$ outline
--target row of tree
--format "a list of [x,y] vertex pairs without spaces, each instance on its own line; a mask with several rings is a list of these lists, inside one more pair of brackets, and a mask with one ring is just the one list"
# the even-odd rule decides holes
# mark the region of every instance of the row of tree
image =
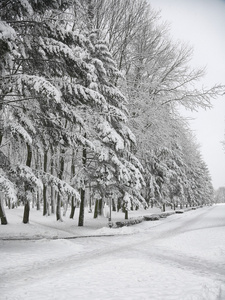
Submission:
[[10,207],[23,203],[24,207],[23,223],[29,222],[30,201],[39,208],[43,205],[43,214],[56,213],[57,220],[62,220],[61,213],[62,206],[71,205],[71,219],[78,204],[80,208],[79,225],[83,226],[85,205],[100,207],[110,198],[114,207],[122,208],[126,212],[130,209],[152,205],[192,205],[208,203],[212,200],[213,190],[209,173],[193,137],[185,121],[177,112],[180,105],[190,109],[210,106],[210,100],[215,97],[224,89],[220,86],[215,86],[209,89],[196,89],[196,82],[203,76],[203,70],[192,70],[188,64],[191,57],[191,50],[186,46],[172,43],[168,38],[167,26],[159,24],[159,15],[143,0],[85,0],[81,1],[69,0],[34,1],[30,0],[2,0],[0,4],[0,195],[0,216],[3,224],[7,222],[4,210],[4,201]]

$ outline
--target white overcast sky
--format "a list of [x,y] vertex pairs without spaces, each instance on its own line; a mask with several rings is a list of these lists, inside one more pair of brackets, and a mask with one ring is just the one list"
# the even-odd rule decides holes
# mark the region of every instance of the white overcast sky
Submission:
[[[152,8],[161,10],[161,14],[162,18],[170,23],[171,36],[182,41],[189,43],[194,48],[192,66],[206,66],[207,73],[202,82],[209,87],[217,83],[225,84],[225,0],[149,0]],[[225,151],[221,143],[224,139],[225,131],[225,94],[224,96],[212,101],[213,109],[205,111],[200,109],[197,113],[189,114],[194,120],[190,122],[191,128],[194,132],[201,147],[201,152],[203,157],[209,168],[214,188],[216,189],[221,186],[225,186]]]

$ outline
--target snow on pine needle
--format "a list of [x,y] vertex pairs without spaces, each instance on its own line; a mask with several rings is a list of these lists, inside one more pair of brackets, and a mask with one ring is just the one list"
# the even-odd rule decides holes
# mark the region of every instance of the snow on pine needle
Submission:
[[55,187],[57,191],[58,191],[62,194],[68,194],[74,196],[75,196],[76,200],[79,201],[80,201],[80,195],[78,191],[66,182],[53,175],[52,174],[40,171],[38,171],[38,173],[41,178],[43,183],[51,186]]
[[18,123],[14,120],[14,121],[9,123],[8,126],[10,129],[12,134],[16,133],[23,137],[24,141],[30,145],[32,144],[32,138],[25,128],[20,124]]
[[53,99],[56,103],[60,103],[61,101],[61,93],[56,87],[43,77],[41,76],[32,75],[24,74],[18,74],[20,75],[15,75],[12,80],[13,80],[16,85],[18,91],[23,95],[24,86],[26,86],[30,91],[35,93],[39,95],[42,95],[47,97],[47,99]]
[[99,135],[104,143],[111,143],[115,144],[115,147],[117,151],[119,150],[123,150],[124,148],[124,141],[122,137],[117,133],[115,129],[110,126],[109,122],[105,121],[107,120],[101,120],[103,121],[98,124],[97,128],[99,131]]
[[12,203],[16,203],[17,201],[17,189],[13,182],[8,179],[6,175],[3,171],[4,170],[0,169],[0,191],[4,193],[9,199]]
[[42,190],[43,188],[43,184],[41,180],[36,176],[31,168],[27,166],[23,165],[18,165],[17,168],[18,175],[22,178],[31,183],[38,188]]
[[10,40],[14,40],[16,37],[16,33],[14,29],[8,24],[4,21],[0,21],[0,40],[3,40],[7,42]]

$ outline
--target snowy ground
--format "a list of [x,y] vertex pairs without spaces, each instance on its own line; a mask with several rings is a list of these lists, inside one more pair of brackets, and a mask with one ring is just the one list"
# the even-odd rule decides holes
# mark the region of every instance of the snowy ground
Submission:
[[[0,227],[0,299],[5,300],[29,299],[46,300],[71,299],[86,300],[128,299],[139,300],[143,299],[160,300],[225,300],[225,205],[217,205],[210,207],[206,207],[181,214],[175,214],[159,221],[146,222],[130,227],[118,229],[100,228],[108,223],[103,217],[96,220],[90,217],[86,219],[86,227],[78,228],[71,219],[61,224],[47,218],[40,217],[36,212],[32,212],[32,222],[27,225],[21,224],[21,212],[17,210],[7,211],[9,225]],[[66,237],[92,235],[101,235],[113,234],[116,236],[109,236],[69,239],[62,239]],[[3,240],[12,237],[17,238],[21,236],[39,238],[39,240]],[[56,236],[60,239],[47,239]],[[94,230],[90,227],[95,223]],[[45,234],[47,238],[42,238]]]
[[[42,216],[42,212],[35,209],[31,209],[30,216],[30,224],[22,224],[23,211],[23,207],[19,207],[15,209],[6,209],[6,214],[9,225],[5,226],[0,226],[0,239],[18,239],[23,238],[27,239],[54,238],[63,238],[67,237],[96,235],[109,234],[128,233],[129,229],[128,228],[124,229],[110,230],[108,227],[108,217],[100,216],[96,219],[93,218],[93,213],[88,213],[87,207],[85,210],[85,218],[84,227],[78,227],[79,209],[76,209],[74,220],[69,219],[69,213],[65,216],[63,216],[63,222],[56,221],[55,215],[44,217]],[[159,208],[154,207],[147,210],[142,209],[135,211],[129,211],[129,219],[136,218],[140,216],[161,213]],[[117,212],[112,212],[112,220],[115,224],[116,221],[124,221],[124,215],[121,211]],[[172,211],[168,206],[166,211]],[[134,229],[130,232],[132,233]]]

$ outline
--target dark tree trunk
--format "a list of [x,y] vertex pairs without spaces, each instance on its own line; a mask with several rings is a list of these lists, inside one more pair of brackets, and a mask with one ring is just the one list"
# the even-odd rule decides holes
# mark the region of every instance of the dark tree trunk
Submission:
[[99,200],[98,201],[98,215],[102,215],[103,209],[103,200],[101,199]]
[[32,154],[32,150],[31,146],[27,143],[27,155],[26,166],[30,167],[31,166]]
[[166,210],[166,204],[164,203],[162,207],[162,211],[165,212]]
[[[3,118],[0,118],[0,145],[1,145],[3,137],[4,123],[4,122]],[[3,109],[3,103],[1,103],[0,106],[0,114]]]
[[[71,172],[71,182],[72,180],[75,175],[75,153],[74,148],[72,152],[72,157]],[[76,205],[75,200],[75,196],[72,196],[71,203],[71,209],[70,218],[73,219],[75,214]],[[74,187],[73,184],[72,186]]]
[[[61,198],[60,191],[58,191],[57,199],[56,216],[57,222],[58,220],[63,221],[61,215],[61,201],[62,203]],[[61,179],[62,181],[64,169],[64,159],[63,154],[64,156],[65,150],[63,149],[61,150],[60,165],[60,170],[58,175],[59,179]]]
[[[54,193],[55,195],[54,191],[55,193],[54,187],[51,186],[51,213],[54,214],[55,214],[55,200]],[[51,175],[54,175],[54,167],[53,150],[50,152],[52,152],[51,165]]]
[[88,212],[91,213],[92,213],[92,195],[91,182],[89,182],[89,208]]
[[47,215],[47,187],[44,183],[43,190],[43,216]]
[[56,213],[56,217],[57,221],[63,221],[61,215],[61,196],[59,192],[58,191],[57,200]]
[[94,214],[94,218],[97,218],[98,216],[98,204],[99,206],[97,198],[95,202]]
[[2,196],[1,198],[2,194],[0,191],[0,213],[1,225],[6,225],[8,224],[4,208],[3,201]]
[[[0,211],[1,225],[7,225],[7,219],[5,213],[3,202],[2,195],[3,193],[0,192]],[[1,146],[3,135],[3,120],[2,123],[0,119],[0,144]],[[1,103],[0,106],[0,110],[1,112],[3,106]]]
[[6,201],[6,204],[9,210],[10,209],[11,209],[12,204],[11,206],[11,200],[9,198],[7,203]]
[[[39,210],[40,210],[40,200],[41,200],[39,189],[37,190],[36,199],[36,209]],[[38,153],[35,155],[37,155],[35,164],[36,170],[39,170],[40,168],[40,157]]]
[[36,205],[36,209],[39,210],[40,210],[40,194],[38,190],[37,192],[37,197],[36,202],[37,200]]
[[[29,219],[30,207],[29,199],[27,199],[26,190],[27,192],[27,188],[25,185],[25,195],[26,195],[25,197],[24,208],[23,223],[25,224],[29,223]],[[27,155],[26,166],[30,167],[31,166],[32,154],[32,150],[31,146],[27,143]]]
[[54,187],[51,186],[51,213],[54,214],[55,214],[55,200],[54,193],[55,195],[54,191]]
[[[84,224],[84,214],[85,198],[85,189],[82,189],[81,187],[81,197],[80,208],[79,217],[78,226],[83,226]],[[82,163],[84,167],[85,168],[87,160],[87,151],[85,147],[83,147],[82,156]],[[86,137],[86,132],[84,135],[85,139]]]
[[73,219],[74,217],[76,207],[75,202],[75,198],[76,197],[72,196],[71,203],[71,209],[70,218]]
[[30,204],[29,200],[25,200],[24,211],[23,219],[23,223],[25,224],[29,223],[29,216],[30,208]]
[[[44,184],[43,191],[43,216],[47,215],[48,210],[47,203],[47,186],[48,185]],[[47,166],[48,152],[46,149],[44,152],[44,171],[46,174],[47,170]]]
[[84,211],[85,195],[85,190],[83,189],[82,188],[80,193],[81,195],[80,209],[79,218],[78,226],[83,226],[84,224]]
[[128,210],[125,210],[125,219],[128,219]]
[[112,199],[112,211],[116,211],[116,203],[114,199]]

